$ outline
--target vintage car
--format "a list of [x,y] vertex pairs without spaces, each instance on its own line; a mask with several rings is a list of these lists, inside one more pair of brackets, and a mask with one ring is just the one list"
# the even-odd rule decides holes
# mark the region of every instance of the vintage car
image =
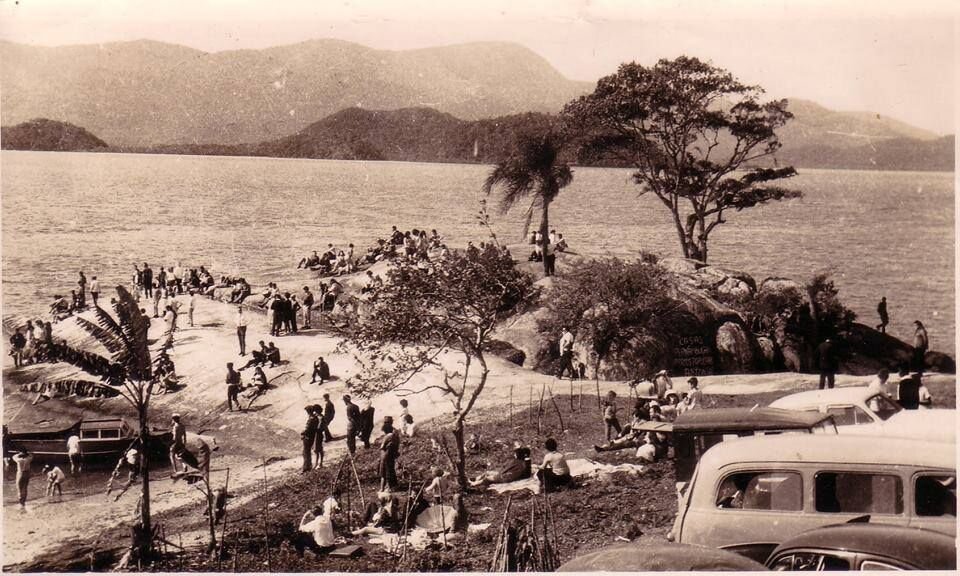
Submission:
[[940,533],[922,529],[879,524],[855,522],[818,528],[800,534],[786,541],[776,548],[765,563],[767,567],[775,571],[894,570],[956,570],[956,539]]
[[921,438],[940,441],[953,442],[956,438],[956,419],[955,410],[945,409],[921,410],[905,410],[894,400],[888,396],[864,386],[858,386],[801,392],[783,397],[770,404],[771,407],[793,410],[819,412],[832,415],[840,434],[858,434]]
[[[80,440],[81,453],[85,462],[107,461],[112,462],[119,458],[139,435],[123,418],[82,419],[68,428],[49,431],[10,432],[4,440],[5,448],[14,449],[25,449],[32,453],[38,462],[61,462],[68,460],[67,439],[76,434]],[[171,436],[169,432],[152,433],[149,448],[152,453],[163,453],[170,442]]]
[[680,572],[699,571],[761,571],[765,569],[763,565],[740,555],[725,551],[707,547],[658,542],[646,544],[623,544],[611,546],[578,557],[562,565],[557,571],[592,573],[612,571],[617,572],[639,572],[662,571]]
[[760,562],[764,561],[776,546],[800,533],[817,527],[844,522],[865,515],[871,515],[871,522],[925,528],[952,536],[956,534],[956,448],[954,444],[902,438],[881,438],[864,436],[778,435],[723,442],[709,449],[701,459],[687,489],[681,496],[677,517],[669,537],[678,542],[722,548],[740,553]]
[[754,409],[740,408],[697,409],[681,413],[671,426],[676,482],[687,482],[692,475],[701,456],[711,447],[721,442],[747,437],[793,433],[806,434],[811,433],[836,434],[837,430],[831,414],[806,413],[789,410],[759,407]]

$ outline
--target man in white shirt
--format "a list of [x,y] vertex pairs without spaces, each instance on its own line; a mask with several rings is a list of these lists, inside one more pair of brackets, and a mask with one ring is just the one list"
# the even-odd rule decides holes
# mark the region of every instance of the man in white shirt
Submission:
[[565,327],[563,330],[559,343],[560,356],[560,367],[556,378],[562,378],[564,374],[568,369],[571,374],[571,378],[575,378],[576,374],[572,365],[572,358],[574,338],[573,334]]
[[80,438],[75,434],[67,438],[67,447],[70,464],[71,474],[75,474],[82,471],[81,452]]
[[63,494],[62,491],[62,483],[66,477],[64,473],[59,466],[55,466],[51,467],[48,465],[43,467],[43,472],[46,474],[48,482],[45,494],[49,500],[56,493],[62,501]]
[[238,310],[236,322],[237,335],[240,349],[240,356],[245,356],[245,347],[246,343],[245,339],[247,328],[247,320],[243,313],[243,307],[238,305]]
[[96,276],[92,276],[91,282],[89,288],[92,298],[95,307],[98,307],[98,298],[100,291],[100,287],[99,282]]

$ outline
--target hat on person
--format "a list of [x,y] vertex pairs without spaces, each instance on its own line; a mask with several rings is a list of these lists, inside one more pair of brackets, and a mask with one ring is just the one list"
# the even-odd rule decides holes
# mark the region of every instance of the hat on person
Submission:
[[648,405],[650,408],[655,407],[660,407],[660,405],[658,401],[656,400],[651,400]]
[[383,419],[383,423],[386,424],[393,424],[393,417],[389,415],[385,415]]
[[182,416],[178,413],[173,413],[170,417],[174,420],[179,420],[181,417]]
[[523,446],[521,442],[519,441],[514,441],[513,445],[513,449],[516,450],[523,448]]

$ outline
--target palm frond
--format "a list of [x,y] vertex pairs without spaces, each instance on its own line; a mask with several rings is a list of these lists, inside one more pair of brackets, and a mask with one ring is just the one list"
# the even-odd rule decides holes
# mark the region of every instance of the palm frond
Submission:
[[115,355],[121,354],[126,348],[126,344],[122,338],[110,330],[81,317],[77,317],[76,320],[79,325],[99,342],[110,352]]
[[141,381],[151,379],[151,363],[147,337],[149,322],[130,293],[122,286],[117,286],[116,289],[118,297],[113,306],[126,340],[126,352],[123,356],[122,361],[129,378]]

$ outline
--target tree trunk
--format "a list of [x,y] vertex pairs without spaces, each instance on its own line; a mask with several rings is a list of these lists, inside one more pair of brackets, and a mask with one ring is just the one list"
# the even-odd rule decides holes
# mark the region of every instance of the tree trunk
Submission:
[[466,491],[468,487],[465,464],[466,464],[465,437],[464,423],[462,417],[458,417],[455,424],[454,432],[457,454],[456,469],[458,484],[462,491]]
[[547,247],[549,243],[549,230],[548,215],[550,200],[543,199],[543,204],[540,227],[541,241],[541,251],[543,258],[544,273],[546,276],[548,272],[547,251]]
[[152,553],[152,531],[150,501],[149,467],[148,456],[149,432],[147,420],[147,413],[146,404],[138,409],[141,459],[140,458],[142,492],[140,513],[142,528],[139,555],[141,561],[146,561]]

